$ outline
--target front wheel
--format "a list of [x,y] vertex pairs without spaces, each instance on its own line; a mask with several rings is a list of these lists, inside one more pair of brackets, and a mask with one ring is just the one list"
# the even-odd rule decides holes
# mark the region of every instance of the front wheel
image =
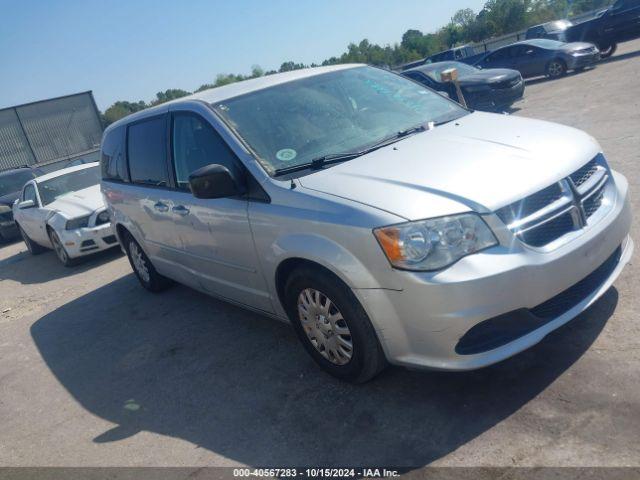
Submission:
[[76,265],[78,259],[71,258],[68,253],[58,235],[53,229],[49,229],[49,237],[56,255],[62,264],[66,267],[70,267]]
[[159,274],[145,253],[132,235],[127,234],[124,239],[128,258],[134,272],[142,286],[146,289],[154,293],[162,291],[171,286],[173,282],[169,279]]
[[566,64],[561,60],[557,59],[551,61],[547,66],[546,73],[548,77],[552,79],[559,78],[565,75],[567,70]]
[[386,360],[373,327],[365,311],[349,287],[331,274],[318,269],[304,267],[293,272],[286,283],[286,308],[297,335],[307,351],[321,368],[335,377],[354,383],[362,383],[376,376],[386,365]]

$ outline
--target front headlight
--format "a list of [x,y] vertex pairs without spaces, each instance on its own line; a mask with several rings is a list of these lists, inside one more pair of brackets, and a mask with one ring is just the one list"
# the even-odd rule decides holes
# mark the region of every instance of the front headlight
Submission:
[[66,223],[66,230],[72,230],[82,228],[84,228],[88,226],[90,215],[89,216],[81,217],[69,220]]
[[374,233],[384,252],[392,266],[401,269],[419,271],[431,271],[441,269],[454,263],[465,256],[498,244],[494,235],[479,215],[470,213],[412,222],[408,223],[375,229]]
[[10,206],[4,205],[0,205],[0,214],[2,214],[7,213],[12,211],[12,209]]
[[106,211],[104,211],[97,215],[97,220],[101,223],[106,223],[110,221],[110,219],[109,212],[105,210]]

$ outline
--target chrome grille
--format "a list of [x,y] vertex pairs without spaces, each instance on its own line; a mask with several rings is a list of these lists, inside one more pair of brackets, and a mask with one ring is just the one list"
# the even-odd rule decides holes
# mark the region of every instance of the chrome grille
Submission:
[[581,229],[597,219],[592,218],[599,212],[606,210],[602,207],[606,204],[607,188],[610,184],[610,174],[603,155],[599,155],[566,178],[520,200],[497,210],[497,215],[522,242],[533,247],[545,247],[556,242],[570,233]]
[[581,185],[591,178],[593,174],[597,171],[598,167],[597,159],[593,159],[584,166],[577,170],[577,171],[570,175],[570,177],[576,187]]
[[525,231],[520,234],[520,239],[529,245],[536,247],[541,247],[570,232],[576,230],[574,219],[570,212],[562,214],[543,224]]

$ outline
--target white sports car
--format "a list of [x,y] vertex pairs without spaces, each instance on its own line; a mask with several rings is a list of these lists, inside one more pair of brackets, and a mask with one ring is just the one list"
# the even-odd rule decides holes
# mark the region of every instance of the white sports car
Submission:
[[91,163],[62,169],[36,178],[26,183],[20,196],[13,205],[14,218],[27,247],[32,254],[38,254],[51,247],[65,266],[72,266],[79,257],[102,250],[117,246],[118,242],[112,228],[109,213],[106,209],[100,189],[100,168],[98,163]]

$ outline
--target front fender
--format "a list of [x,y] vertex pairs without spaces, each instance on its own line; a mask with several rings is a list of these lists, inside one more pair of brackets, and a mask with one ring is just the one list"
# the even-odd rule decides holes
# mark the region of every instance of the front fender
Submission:
[[307,260],[317,263],[331,271],[353,289],[364,288],[382,288],[380,284],[363,263],[363,262],[341,245],[326,237],[308,234],[294,234],[279,238],[272,246],[273,257],[271,261],[277,266],[289,258],[298,258]]
[[52,211],[47,216],[45,224],[57,231],[65,230],[66,226],[67,218],[62,215],[61,213]]
[[[281,316],[286,315],[279,301],[277,282],[277,275],[278,269],[284,262],[294,259],[308,261],[318,264],[334,274],[354,291],[373,289],[400,289],[400,285],[395,282],[392,275],[380,275],[379,269],[384,269],[388,272],[390,268],[377,244],[371,245],[372,251],[367,248],[366,242],[355,240],[352,250],[334,240],[318,234],[290,234],[277,238],[263,254],[262,263],[269,291],[274,300],[274,307]],[[379,258],[380,262],[373,260],[365,261],[364,258]],[[378,278],[384,278],[386,284],[382,285]]]

